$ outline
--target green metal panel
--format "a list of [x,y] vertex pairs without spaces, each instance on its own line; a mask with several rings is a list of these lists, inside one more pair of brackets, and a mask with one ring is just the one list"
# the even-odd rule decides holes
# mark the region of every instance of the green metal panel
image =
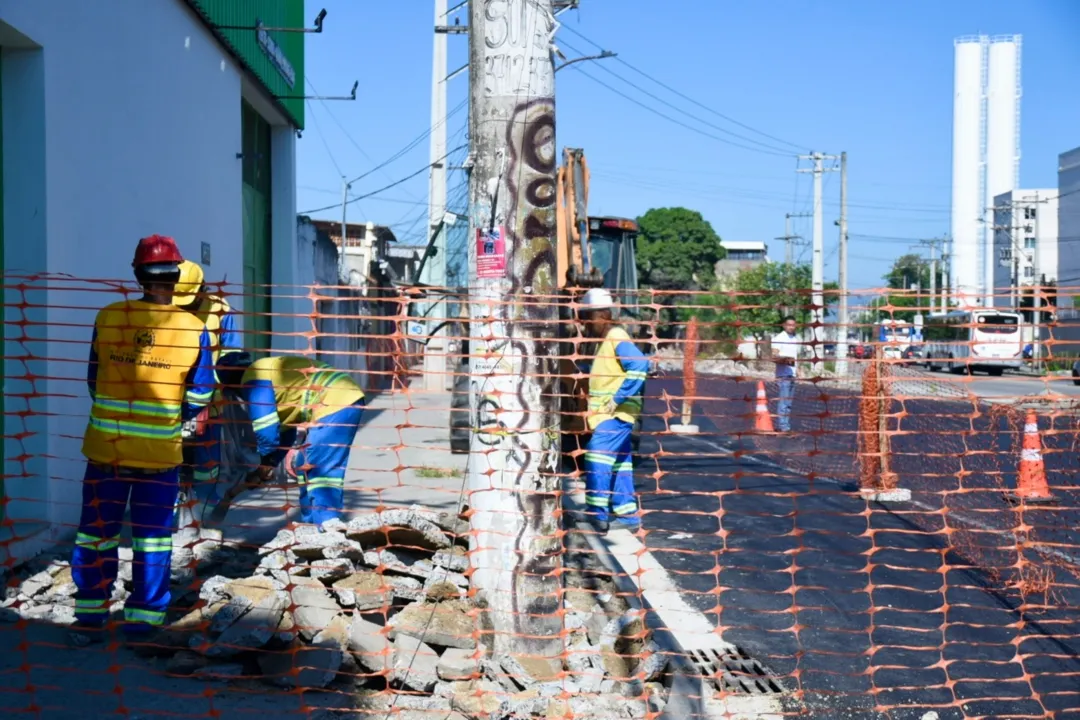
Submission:
[[[4,144],[2,119],[3,115],[2,51],[0,47],[0,277],[5,277],[6,270],[4,244],[4,214],[3,153]],[[4,401],[4,394],[0,392],[0,447],[4,447],[3,462],[6,467],[6,407]],[[0,474],[0,522],[4,521],[6,506],[6,497],[4,493],[4,482],[2,474]],[[4,362],[5,352],[0,352],[0,382],[6,383],[6,368]],[[6,319],[6,302],[1,308]],[[4,294],[0,294],[1,299]]]
[[271,219],[271,127],[247,101],[242,101],[242,153],[243,233],[244,293],[244,346],[253,352],[270,349],[271,315]]
[[[296,32],[269,32],[260,34],[254,30],[219,29],[223,27],[253,28],[259,23],[266,27],[301,28],[305,26],[305,0],[187,0],[228,47],[275,98],[304,96],[304,50],[305,34]],[[304,101],[300,99],[286,99],[279,102],[299,129],[304,128]]]

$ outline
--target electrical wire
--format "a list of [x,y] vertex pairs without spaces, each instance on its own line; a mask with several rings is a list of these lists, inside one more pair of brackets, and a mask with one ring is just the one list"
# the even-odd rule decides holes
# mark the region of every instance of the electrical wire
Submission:
[[705,137],[712,139],[730,146],[777,157],[789,157],[792,153],[775,152],[740,144],[693,126],[660,111],[590,74],[579,64],[575,64],[570,68],[598,84],[638,106],[668,121]]
[[[429,163],[412,173],[400,179],[373,191],[350,198],[344,202],[345,205],[351,204],[367,198],[372,197],[402,184],[426,171],[446,158],[450,154],[449,152],[443,156],[432,163]],[[342,207],[343,203],[338,203],[304,211],[300,214],[306,215]],[[457,147],[450,151],[453,152],[467,146],[463,145]]]
[[[797,151],[802,150],[805,146],[787,141],[759,130],[747,124],[741,122],[702,103],[648,74],[617,55],[615,60],[629,69],[673,94],[721,118],[726,121],[773,141],[789,146]],[[569,25],[560,26],[602,51],[606,49]]]

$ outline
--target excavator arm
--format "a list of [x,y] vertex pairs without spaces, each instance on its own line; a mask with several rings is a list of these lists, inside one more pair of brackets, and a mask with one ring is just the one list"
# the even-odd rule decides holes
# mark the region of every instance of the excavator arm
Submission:
[[578,288],[601,287],[604,275],[593,266],[589,243],[588,206],[589,173],[584,151],[577,148],[564,148],[564,161],[557,174],[557,279],[561,288]]

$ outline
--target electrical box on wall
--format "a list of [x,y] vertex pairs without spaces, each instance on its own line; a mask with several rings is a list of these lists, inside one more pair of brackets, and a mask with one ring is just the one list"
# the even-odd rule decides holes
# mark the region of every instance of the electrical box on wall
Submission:
[[209,266],[211,263],[211,245],[207,242],[201,242],[201,264],[204,266]]

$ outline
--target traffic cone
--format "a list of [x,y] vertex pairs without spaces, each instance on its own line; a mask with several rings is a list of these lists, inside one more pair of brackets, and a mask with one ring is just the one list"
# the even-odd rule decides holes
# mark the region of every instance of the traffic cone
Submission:
[[755,413],[755,432],[771,433],[775,432],[772,419],[768,407],[768,403],[765,386],[764,382],[759,380],[757,387],[757,395]]
[[1005,493],[1006,499],[1013,503],[1043,504],[1056,502],[1056,498],[1050,493],[1041,452],[1041,442],[1038,427],[1038,419],[1034,410],[1028,410],[1025,422],[1016,491]]

